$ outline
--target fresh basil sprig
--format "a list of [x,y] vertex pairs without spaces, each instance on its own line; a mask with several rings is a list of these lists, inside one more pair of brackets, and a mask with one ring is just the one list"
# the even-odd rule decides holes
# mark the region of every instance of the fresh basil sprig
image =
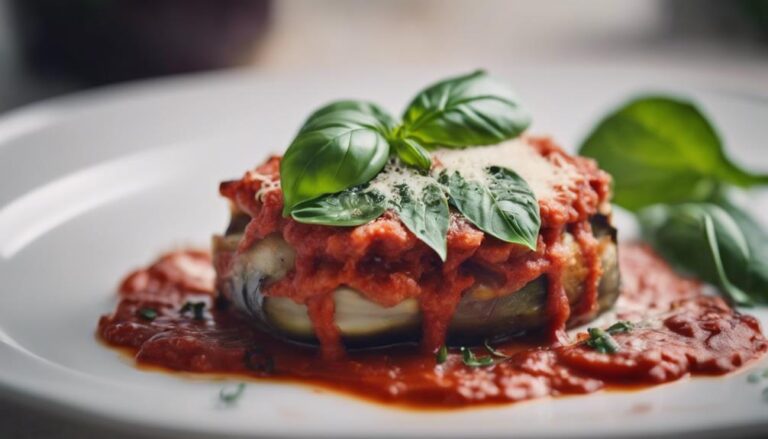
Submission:
[[768,175],[753,174],[740,168],[729,160],[724,153],[721,140],[713,126],[695,105],[683,100],[661,96],[649,96],[634,99],[603,119],[582,144],[580,154],[595,158],[603,169],[612,174],[614,181],[614,203],[633,211],[652,204],[698,201],[703,201],[711,197],[721,182],[745,187],[768,183]]
[[483,231],[503,241],[517,243],[535,249],[537,245],[537,238],[541,223],[538,203],[528,184],[515,172],[506,168],[492,166],[486,169],[488,175],[486,180],[467,180],[457,171],[443,173],[440,178],[441,182],[448,187],[452,202],[464,216]]
[[[459,148],[497,143],[517,136],[530,124],[530,117],[507,85],[480,70],[470,74],[444,80],[428,87],[416,96],[405,111],[402,122],[398,122],[382,108],[370,102],[345,100],[330,103],[311,113],[282,158],[280,169],[284,206],[283,213],[302,223],[336,226],[356,226],[372,221],[391,208],[397,213],[407,228],[445,260],[447,256],[446,234],[450,221],[447,193],[452,204],[480,229],[502,240],[535,248],[540,221],[537,202],[526,183],[511,170],[492,167],[481,181],[466,181],[455,171],[445,182],[428,173],[433,168],[429,149],[441,147]],[[401,163],[417,169],[422,179],[432,180],[417,194],[406,180],[397,187],[394,196],[389,198],[365,187],[384,167],[392,155]]]
[[439,146],[462,147],[495,143],[518,136],[530,124],[530,117],[521,107],[510,88],[481,70],[471,74],[442,81],[423,90],[407,108],[402,123],[398,122],[382,108],[370,102],[347,100],[330,103],[311,114],[285,153],[280,165],[281,185],[284,197],[284,215],[289,215],[300,203],[366,183],[381,171],[390,155],[396,155],[403,163],[424,170],[430,170],[432,161],[426,149]]

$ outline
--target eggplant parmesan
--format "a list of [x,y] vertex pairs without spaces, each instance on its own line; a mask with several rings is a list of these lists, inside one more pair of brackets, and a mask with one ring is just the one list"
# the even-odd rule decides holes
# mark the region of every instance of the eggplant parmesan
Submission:
[[[397,214],[389,210],[369,223],[349,228],[306,224],[282,216],[283,204],[279,171],[280,157],[273,157],[238,180],[221,183],[220,192],[231,201],[232,218],[224,236],[214,236],[213,249],[218,291],[265,328],[287,339],[308,343],[320,342],[329,353],[342,347],[369,347],[405,341],[421,341],[426,350],[433,350],[445,343],[468,343],[513,336],[534,330],[546,330],[555,336],[569,325],[588,321],[613,304],[620,293],[615,231],[610,224],[610,178],[588,159],[570,156],[547,138],[525,137],[496,145],[459,150],[439,149],[432,154],[434,168],[460,171],[467,178],[489,166],[501,166],[514,170],[527,182],[537,198],[542,227],[533,249],[518,244],[504,242],[476,228],[457,210],[452,208],[447,236],[447,260],[443,260],[404,226]],[[401,183],[418,184],[419,174],[405,172],[402,164],[393,159],[369,186],[389,194]]]
[[[399,119],[367,101],[336,101],[312,112],[282,156],[273,156],[238,179],[221,183],[219,191],[229,201],[231,217],[224,234],[213,236],[212,252],[186,249],[171,252],[126,277],[119,287],[120,302],[114,312],[101,318],[97,332],[108,344],[132,350],[138,362],[188,372],[233,374],[321,385],[383,402],[420,407],[457,407],[592,392],[611,386],[653,385],[692,375],[726,374],[762,356],[768,349],[757,319],[732,309],[719,297],[704,294],[700,282],[679,276],[645,244],[625,244],[618,251],[610,204],[612,179],[590,159],[570,155],[548,138],[525,134],[531,119],[507,85],[479,71],[433,84],[417,94]],[[590,321],[594,327],[565,331]],[[609,308],[612,312],[599,322],[593,320]]]

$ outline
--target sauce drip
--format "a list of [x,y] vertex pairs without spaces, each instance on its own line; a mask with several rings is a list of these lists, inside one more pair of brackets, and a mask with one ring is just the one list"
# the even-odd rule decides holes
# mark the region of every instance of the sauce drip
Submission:
[[[516,142],[550,171],[566,173],[569,178],[559,179],[546,189],[547,197],[538,199],[542,228],[535,252],[520,245],[500,241],[478,230],[459,214],[452,214],[447,237],[448,259],[442,263],[436,253],[413,235],[392,211],[371,222],[357,227],[334,227],[303,224],[282,216],[283,200],[279,185],[267,183],[279,181],[279,157],[273,157],[241,179],[222,183],[219,191],[241,212],[250,218],[238,245],[238,254],[248,251],[255,243],[273,233],[281,236],[296,253],[294,268],[284,277],[264,286],[263,295],[270,297],[286,297],[307,306],[311,322],[326,358],[339,358],[344,352],[340,332],[333,319],[333,292],[344,285],[360,292],[366,299],[385,307],[392,306],[413,297],[419,302],[422,319],[422,350],[434,353],[445,341],[448,327],[462,294],[477,282],[474,266],[503,280],[494,288],[498,295],[510,294],[542,275],[548,278],[547,312],[549,319],[549,337],[553,340],[564,339],[566,326],[574,321],[587,321],[596,311],[598,283],[601,273],[597,242],[591,234],[590,219],[600,213],[606,214],[606,206],[610,193],[610,178],[589,159],[569,156],[548,138],[525,137]],[[585,295],[576,309],[572,311],[562,280],[567,251],[561,240],[564,230],[573,233],[586,263]],[[216,264],[219,275],[225,278],[231,270],[225,264]],[[226,255],[222,259],[233,260],[238,255]]]
[[[437,365],[434,357],[411,345],[372,351],[350,352],[344,357],[324,358],[314,349],[285,343],[255,328],[248,318],[215,297],[213,286],[215,275],[207,252],[182,251],[166,254],[150,266],[130,274],[120,286],[117,310],[99,320],[98,335],[110,345],[131,350],[138,363],[197,373],[229,373],[251,378],[313,384],[385,403],[424,408],[453,408],[471,405],[505,403],[549,396],[590,393],[612,385],[650,386],[692,375],[717,375],[730,372],[763,355],[768,348],[756,318],[733,311],[720,298],[703,295],[699,283],[678,276],[645,245],[627,245],[619,249],[624,291],[615,308],[616,319],[629,319],[637,325],[632,331],[613,335],[621,350],[614,354],[600,354],[582,343],[584,332],[561,336],[560,343],[551,343],[547,336],[502,344],[495,348],[509,356],[491,366],[475,368],[464,365],[460,353],[451,351],[445,363]],[[203,301],[207,309],[200,320],[183,308],[187,301]],[[149,321],[140,311],[146,307],[157,311],[157,317]],[[331,312],[323,303],[318,305],[317,313]],[[489,355],[482,349],[474,349],[478,356]]]

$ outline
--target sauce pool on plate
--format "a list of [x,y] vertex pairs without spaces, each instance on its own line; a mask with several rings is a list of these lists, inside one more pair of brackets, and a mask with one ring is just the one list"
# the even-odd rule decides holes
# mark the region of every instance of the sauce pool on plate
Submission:
[[697,282],[681,277],[647,247],[640,244],[623,245],[619,251],[623,288],[614,310],[616,321],[632,321],[632,329],[611,333],[612,353],[594,347],[585,331],[571,331],[569,343],[556,343],[546,336],[495,344],[493,353],[484,348],[472,348],[474,355],[450,348],[445,359],[426,354],[415,344],[364,351],[351,351],[336,359],[323,358],[316,348],[285,342],[265,333],[225,301],[217,298],[214,292],[215,273],[207,251],[183,250],[166,254],[149,266],[129,274],[119,287],[119,302],[114,312],[99,319],[98,335],[111,346],[130,349],[139,364],[158,366],[173,371],[238,375],[249,378],[307,383],[385,403],[422,408],[455,408],[473,405],[506,403],[551,396],[591,393],[610,386],[651,386],[691,375],[721,375],[735,370],[766,353],[768,346],[756,319],[733,310],[721,298],[705,295]]

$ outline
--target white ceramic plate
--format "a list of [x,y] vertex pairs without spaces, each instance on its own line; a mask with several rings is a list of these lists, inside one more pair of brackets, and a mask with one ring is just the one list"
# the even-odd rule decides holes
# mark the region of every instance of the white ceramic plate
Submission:
[[[346,75],[330,74],[263,76],[244,71],[147,83],[103,90],[28,107],[0,118],[0,384],[3,394],[30,398],[37,404],[102,422],[154,431],[245,436],[437,436],[441,437],[532,436],[556,437],[676,434],[729,429],[751,430],[768,428],[768,405],[760,398],[763,385],[747,383],[746,371],[722,378],[690,379],[643,391],[540,400],[523,404],[445,412],[418,412],[389,408],[299,385],[252,383],[236,407],[219,408],[216,396],[223,383],[135,369],[131,361],[99,343],[94,335],[97,318],[115,306],[114,286],[128,270],[147,262],[163,250],[186,244],[207,245],[209,235],[225,226],[227,208],[216,192],[219,180],[235,177],[273,152],[281,152],[309,110],[329,99],[365,96],[397,112],[419,87],[450,72],[432,71]],[[672,90],[695,97],[718,124],[735,160],[755,169],[768,170],[768,101],[749,95],[712,91],[711,85],[661,72],[571,71],[546,69],[495,73],[510,77],[536,117],[532,132],[552,134],[564,144],[574,147],[602,113],[634,93],[645,90]],[[751,195],[750,205],[758,216],[768,213],[768,196],[760,191]],[[747,369],[768,368],[766,360]],[[765,325],[768,312],[756,310]]]

